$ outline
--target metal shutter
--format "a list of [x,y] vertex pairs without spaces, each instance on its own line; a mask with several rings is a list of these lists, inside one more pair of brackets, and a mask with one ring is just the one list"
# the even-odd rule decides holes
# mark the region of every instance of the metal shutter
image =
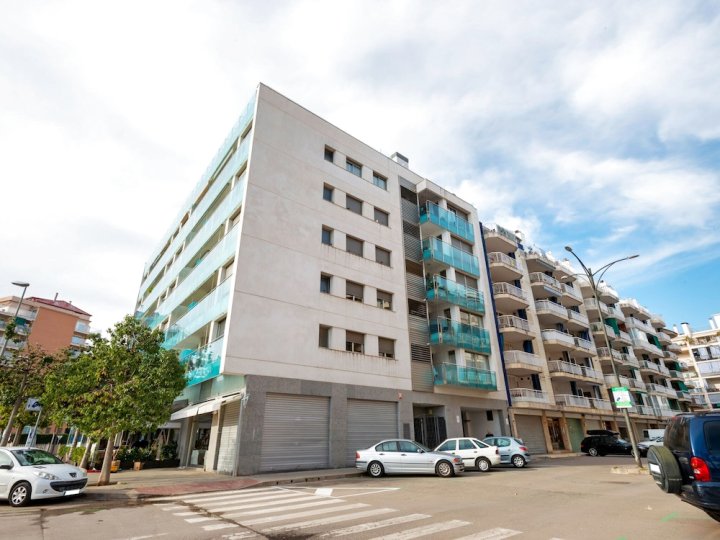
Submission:
[[237,452],[237,435],[241,401],[237,400],[226,404],[223,413],[222,424],[220,427],[220,440],[218,454],[217,470],[219,473],[232,474],[234,470]]
[[596,420],[586,419],[585,424],[586,430],[591,430],[604,429],[604,427],[601,422],[600,420]]
[[515,416],[515,420],[520,439],[522,439],[529,451],[536,454],[546,454],[547,452],[542,421],[542,417],[530,416]]
[[579,419],[571,418],[567,418],[568,431],[568,435],[570,440],[573,452],[580,452],[580,448],[581,442],[584,437],[582,429],[581,421]]
[[321,397],[277,394],[267,394],[263,427],[260,471],[296,470],[324,468],[329,467],[329,398]]
[[347,431],[346,464],[350,466],[355,464],[355,452],[359,449],[364,449],[381,440],[398,438],[397,406],[395,402],[370,401],[366,400],[349,400],[347,402]]

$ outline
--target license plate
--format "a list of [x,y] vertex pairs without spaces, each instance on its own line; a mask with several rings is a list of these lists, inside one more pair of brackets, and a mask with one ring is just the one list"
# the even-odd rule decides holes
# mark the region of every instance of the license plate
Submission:
[[77,495],[80,493],[80,489],[75,489],[71,490],[68,490],[64,492],[65,496],[72,495]]

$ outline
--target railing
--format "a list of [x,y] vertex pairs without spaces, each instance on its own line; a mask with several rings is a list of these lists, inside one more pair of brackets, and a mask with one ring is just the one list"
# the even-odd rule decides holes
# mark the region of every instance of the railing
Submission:
[[700,395],[696,394],[691,396],[692,401],[695,405],[699,405],[704,406],[705,404],[705,400],[703,395]]
[[[27,320],[34,320],[38,312],[22,308],[17,312],[17,317]],[[8,313],[14,316],[15,314],[16,307],[9,305],[0,306],[0,313]]]
[[627,332],[621,330],[616,336],[617,341],[621,341],[626,344],[632,344],[632,340],[630,336]]
[[432,259],[451,266],[477,277],[479,276],[479,263],[476,257],[438,239],[434,238],[426,238],[422,241],[423,259],[426,260]]
[[571,335],[558,330],[550,329],[546,329],[541,332],[543,341],[557,341],[561,342],[570,346],[575,346],[575,338]]
[[690,393],[686,391],[678,390],[676,390],[676,395],[678,399],[689,400],[691,399]]
[[659,356],[663,356],[662,351],[656,346],[645,340],[641,338],[636,337],[632,337],[632,344],[634,348],[638,348]]
[[647,369],[653,371],[657,373],[660,373],[660,367],[659,365],[649,361],[644,360],[640,360],[642,361],[639,361],[639,365],[640,369]]
[[607,315],[609,313],[608,306],[602,302],[598,302],[595,298],[584,298],[584,304],[587,309],[591,309],[595,310],[599,309],[603,313]]
[[185,364],[186,370],[187,386],[192,386],[219,375],[222,353],[223,343],[224,339],[222,337],[209,344],[196,350],[190,349],[186,349],[181,352],[179,356],[181,362]]
[[420,216],[419,220],[420,224],[430,222],[455,234],[467,240],[473,244],[475,240],[473,225],[463,218],[454,213],[442,208],[429,200],[424,206],[420,206],[419,210]]
[[609,296],[613,297],[615,302],[619,301],[619,295],[615,289],[609,285],[605,283],[600,283],[597,288],[599,293]]
[[634,354],[630,353],[621,353],[621,358],[624,363],[632,367],[640,368],[639,367],[639,362],[637,358]]
[[502,315],[498,317],[499,329],[514,328],[522,330],[526,332],[530,332],[530,326],[528,321],[519,317],[512,315]]
[[644,321],[632,317],[628,317],[625,322],[627,326],[635,327],[647,333],[655,334],[655,329],[649,324]]
[[569,319],[579,323],[585,326],[589,326],[589,320],[587,316],[581,313],[568,309],[567,312]]
[[631,310],[634,310],[644,315],[648,318],[650,318],[651,314],[646,308],[642,306],[634,299],[621,299],[620,302],[620,307],[622,308],[624,307]]
[[538,313],[542,311],[550,312],[564,319],[568,319],[568,310],[561,305],[547,300],[539,300],[535,302],[535,308]]
[[591,353],[595,353],[595,346],[592,341],[584,339],[585,338],[575,337],[575,345],[579,348]]
[[664,357],[673,360],[675,360],[679,357],[673,352],[668,350],[664,350],[663,353]]
[[720,361],[714,360],[709,360],[705,361],[698,361],[697,366],[699,373],[704,376],[711,375],[715,375],[720,374]]
[[679,413],[681,411],[676,411],[671,409],[663,408],[654,408],[655,414],[662,417],[667,418],[672,417]]
[[644,390],[647,388],[645,382],[641,380],[631,377],[629,377],[628,380],[629,385],[631,388],[635,388],[640,390]]
[[650,416],[654,416],[655,414],[653,408],[649,406],[645,405],[638,404],[634,406],[638,413],[644,415]]
[[16,349],[20,348],[24,345],[25,341],[24,339],[17,342],[11,339],[12,340],[7,340],[4,338],[0,338],[0,350],[7,341],[6,349]]
[[614,328],[608,325],[598,322],[594,322],[589,324],[592,332],[602,334],[603,332],[603,325],[606,331],[609,338],[615,338],[616,334]]
[[601,381],[603,380],[603,373],[592,368],[585,366],[583,366],[583,375],[589,378]]
[[81,346],[85,346],[87,341],[87,339],[83,337],[74,336],[73,335],[71,339],[71,343],[72,345]]
[[472,311],[483,313],[485,312],[484,298],[482,293],[477,290],[456,282],[449,280],[443,276],[433,275],[426,280],[426,295],[428,300],[439,299],[464,307]]
[[667,387],[654,383],[646,383],[647,387],[647,389],[651,392],[662,394],[667,394]]
[[488,331],[486,329],[444,318],[437,318],[429,323],[430,343],[436,345],[440,344],[453,345],[459,347],[468,349],[485,354],[490,354],[490,340]]
[[668,377],[670,376],[670,370],[665,366],[661,364],[659,366],[659,370],[660,372]]
[[528,299],[527,294],[520,288],[505,282],[498,283],[493,283],[493,291],[494,295],[507,294],[516,297],[525,301]]
[[511,398],[515,401],[520,401],[540,403],[546,404],[550,402],[548,394],[542,391],[526,388],[511,388],[510,391]]
[[545,363],[544,359],[535,354],[516,350],[506,350],[504,353],[505,364],[522,364],[542,368]]
[[617,351],[610,349],[606,347],[597,347],[597,356],[603,359],[609,359],[611,355],[614,360],[621,361],[623,360],[621,353]]
[[556,393],[555,398],[556,404],[561,406],[572,407],[591,408],[590,399],[585,397],[563,394],[557,395]]
[[591,398],[592,406],[597,409],[606,410],[612,410],[612,403],[608,400],[597,398]]
[[559,295],[562,295],[563,288],[561,283],[556,279],[541,272],[534,272],[529,275],[530,280],[531,284],[536,284],[538,283],[550,288]]
[[505,238],[514,244],[518,243],[517,237],[515,234],[501,226],[497,225],[493,226],[483,226],[483,234],[486,236],[497,235]]
[[651,323],[654,327],[661,328],[666,326],[665,322],[663,319],[662,315],[656,314],[652,314],[650,319]]
[[497,390],[496,377],[495,372],[471,367],[461,366],[449,363],[444,363],[434,366],[434,385],[447,385],[458,386],[490,390]]
[[667,350],[677,353],[679,353],[682,351],[682,347],[679,344],[675,343],[671,343],[667,345]]
[[621,310],[615,307],[611,306],[607,306],[607,312],[608,316],[615,318],[620,321],[625,321],[625,316]]
[[531,258],[536,259],[542,262],[549,268],[553,269],[557,267],[557,262],[549,257],[545,251],[535,246],[533,246],[527,250],[527,258]]
[[490,264],[502,264],[511,267],[519,273],[523,271],[518,260],[500,252],[491,252],[487,254]]
[[562,283],[562,289],[564,294],[582,302],[582,296],[580,292],[576,290],[574,286],[566,283]]
[[[615,387],[617,383],[615,376],[611,374],[604,375],[604,379],[606,386]],[[624,387],[630,387],[630,382],[628,378],[624,376],[619,376],[620,385]]]
[[552,373],[556,373],[558,372],[571,374],[582,377],[586,375],[583,370],[583,366],[560,360],[554,360],[548,362],[549,371]]
[[91,328],[88,324],[78,321],[75,326],[75,332],[81,333],[88,334],[91,332]]

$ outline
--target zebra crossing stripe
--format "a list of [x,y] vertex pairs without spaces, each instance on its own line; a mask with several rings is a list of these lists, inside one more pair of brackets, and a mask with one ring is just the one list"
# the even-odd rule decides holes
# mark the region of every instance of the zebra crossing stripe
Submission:
[[164,511],[171,511],[183,509],[187,508],[186,506],[180,505],[173,505],[171,506],[167,506],[160,508]]
[[256,493],[274,491],[279,491],[278,488],[272,487],[270,488],[262,488],[240,489],[220,491],[197,493],[189,493],[182,495],[169,496],[153,498],[153,502],[157,501],[159,502],[168,501],[189,500],[193,500],[213,497],[225,495],[230,495],[244,493]]
[[242,532],[237,532],[223,535],[222,538],[229,540],[241,540],[247,538],[252,538],[257,536],[255,532],[249,531],[240,531]]
[[334,504],[344,503],[345,501],[334,499],[328,499],[330,500],[325,500],[309,502],[304,503],[278,507],[274,507],[251,510],[239,513],[223,514],[223,517],[228,518],[266,514],[277,512],[322,506]]
[[200,513],[195,511],[184,511],[186,512],[181,512],[173,513],[173,515],[181,517],[190,516],[194,516],[200,515]]
[[204,517],[190,518],[184,520],[188,523],[194,524],[192,523],[198,523],[208,521],[216,521],[220,519],[221,518],[216,517],[202,516]]
[[502,528],[494,528],[474,534],[463,537],[456,540],[502,540],[523,533],[520,531]]
[[[316,500],[318,498],[303,496],[301,497],[290,498],[260,502],[252,501],[248,504],[243,504],[232,506],[211,507],[206,509],[209,512],[226,512],[238,510],[266,507],[283,504],[312,500]],[[242,503],[248,501],[238,501]]]
[[270,534],[282,531],[288,531],[313,527],[368,517],[395,512],[396,510],[388,508],[379,508],[351,514],[346,514],[302,522],[288,524],[267,529],[263,529],[263,534]]
[[[223,501],[213,502],[214,506],[212,505],[203,506],[211,512],[221,512],[231,510],[238,508],[252,507],[253,505],[257,507],[263,506],[266,504],[280,504],[287,501],[296,500],[294,501],[316,499],[313,495],[306,495],[298,496],[294,494],[284,494],[271,497],[260,497],[253,499]],[[239,504],[246,504],[246,506],[236,506]]]
[[275,522],[273,521],[286,521],[291,519],[307,517],[315,515],[324,514],[348,510],[353,510],[370,506],[364,503],[356,503],[340,506],[335,506],[328,508],[318,509],[310,511],[300,512],[279,516],[275,516],[260,518],[248,521],[243,521],[243,525],[256,525]]
[[[235,528],[240,526],[238,524],[226,523],[221,523],[217,524],[203,526],[204,531],[212,531],[230,528]],[[252,537],[249,535],[247,536],[238,537],[239,538],[247,538]]]
[[207,502],[234,499],[248,499],[257,498],[265,496],[275,496],[286,493],[288,492],[275,489],[270,490],[256,491],[249,492],[245,490],[222,494],[212,494],[206,495],[185,497],[177,501],[193,504],[202,504]]
[[400,532],[384,536],[375,538],[372,540],[408,540],[441,532],[471,524],[469,522],[458,520],[453,520],[451,521],[443,522],[432,524],[427,526],[410,529]]
[[411,515],[400,516],[380,521],[361,524],[353,526],[335,530],[319,535],[318,538],[337,537],[358,534],[368,531],[424,519],[430,518],[430,515],[420,514],[409,514]]

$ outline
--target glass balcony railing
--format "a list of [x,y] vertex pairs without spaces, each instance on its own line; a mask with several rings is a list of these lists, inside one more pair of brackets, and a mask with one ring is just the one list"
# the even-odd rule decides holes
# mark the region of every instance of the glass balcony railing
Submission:
[[71,344],[77,346],[85,346],[86,344],[87,339],[82,337],[74,336],[71,339]]
[[444,318],[438,318],[431,321],[429,325],[430,343],[437,345],[441,344],[454,346],[485,354],[491,353],[489,333],[486,329]]
[[75,328],[75,332],[87,334],[89,334],[91,331],[90,325],[87,324],[79,321],[76,324]]
[[436,238],[427,238],[422,241],[423,260],[434,260],[447,265],[452,266],[475,277],[479,277],[479,263],[476,257]]
[[426,295],[428,300],[442,300],[465,308],[475,312],[484,313],[485,309],[483,294],[477,290],[447,279],[438,275],[430,276],[426,281]]
[[493,371],[464,366],[448,363],[444,363],[434,366],[434,385],[448,385],[490,390],[497,390],[496,375]]
[[474,230],[472,224],[463,218],[454,213],[440,207],[432,202],[428,201],[425,205],[419,208],[420,216],[420,224],[430,222],[461,237],[474,244]]
[[219,338],[211,343],[198,349],[186,349],[180,352],[179,356],[180,360],[186,367],[187,386],[191,386],[215,377],[219,375],[222,356],[223,338]]

